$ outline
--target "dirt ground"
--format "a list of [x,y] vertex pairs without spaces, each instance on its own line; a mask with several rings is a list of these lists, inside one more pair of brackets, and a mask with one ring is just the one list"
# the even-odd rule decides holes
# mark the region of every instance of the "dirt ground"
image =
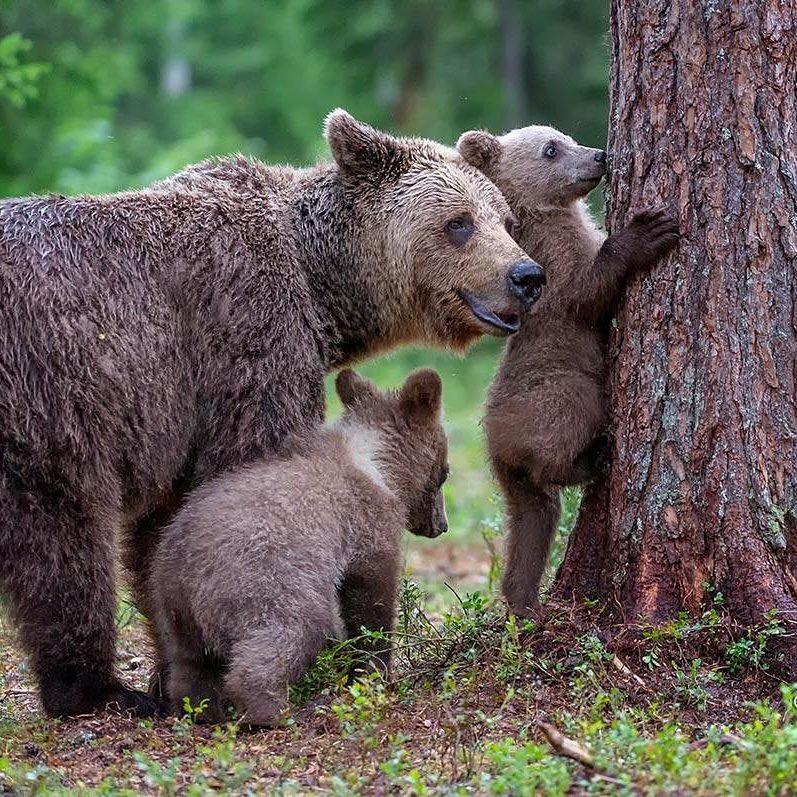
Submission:
[[[687,643],[676,633],[665,632],[638,655],[620,659],[579,612],[557,606],[542,626],[522,629],[507,621],[499,607],[465,600],[459,614],[429,620],[421,652],[398,654],[394,682],[387,684],[370,679],[351,685],[332,680],[289,711],[280,728],[250,733],[232,725],[216,729],[174,716],[147,721],[109,714],[58,721],[44,719],[24,660],[7,625],[0,626],[0,793],[303,794],[394,794],[768,793],[764,783],[772,780],[761,717],[779,700],[780,680],[760,667],[730,675],[726,661],[702,659],[687,673],[703,640]],[[407,566],[415,579],[451,583],[460,596],[474,588],[485,589],[489,559],[486,549],[436,546],[426,554],[411,549]],[[135,618],[120,631],[119,666],[125,680],[144,688],[150,665],[145,629]],[[549,723],[576,746],[576,755],[551,740],[541,723]],[[797,727],[767,714],[779,740]],[[773,794],[797,793],[777,781]],[[578,749],[589,757],[589,763],[578,760]]]

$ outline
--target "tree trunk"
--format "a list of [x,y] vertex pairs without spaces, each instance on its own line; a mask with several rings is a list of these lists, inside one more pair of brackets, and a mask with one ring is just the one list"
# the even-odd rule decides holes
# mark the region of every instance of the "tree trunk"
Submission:
[[608,228],[620,228],[633,208],[665,202],[678,213],[683,238],[677,251],[629,287],[610,340],[608,377],[614,445],[609,476],[588,490],[554,587],[554,596],[599,599],[608,616],[618,622],[663,621],[681,610],[698,612],[709,585],[721,591],[733,619],[754,626],[773,608],[783,622],[797,624],[797,160],[797,11],[794,3],[780,0],[729,0],[698,4],[687,0],[612,0],[611,152]]

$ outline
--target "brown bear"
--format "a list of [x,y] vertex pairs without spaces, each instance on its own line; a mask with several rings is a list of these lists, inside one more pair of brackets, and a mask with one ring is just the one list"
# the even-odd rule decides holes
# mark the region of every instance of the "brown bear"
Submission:
[[[383,393],[348,369],[338,375],[336,388],[346,410],[341,420],[284,449],[279,457],[252,464],[207,482],[193,491],[157,545],[151,572],[155,624],[169,667],[172,708],[178,712],[186,695],[194,707],[207,700],[201,719],[217,723],[227,716],[225,703],[232,703],[247,725],[272,725],[286,704],[287,686],[302,676],[329,638],[341,639],[361,634],[362,630],[392,631],[402,559],[400,542],[403,530],[432,538],[448,530],[441,488],[448,471],[446,437],[440,420],[441,382],[435,371],[421,370],[410,376],[399,392]],[[389,667],[389,642],[374,643],[375,665]]]
[[504,495],[508,518],[508,538],[502,589],[512,613],[531,617],[537,612],[539,587],[560,515],[560,487],[589,482],[606,451],[604,381],[606,339],[616,298],[629,276],[650,266],[678,242],[677,223],[664,208],[637,213],[628,226],[606,238],[593,221],[583,198],[599,183],[605,172],[606,152],[577,145],[573,139],[550,127],[530,126],[498,137],[479,130],[461,135],[457,147],[464,159],[484,172],[502,190],[518,220],[515,237],[527,253],[545,267],[549,280],[544,297],[524,321],[522,331],[510,341],[488,395],[484,424],[490,461]]
[[122,684],[114,673],[116,540],[121,539],[138,606],[147,614],[146,571],[157,535],[187,489],[222,471],[256,459],[277,448],[287,435],[323,421],[325,373],[346,363],[410,341],[462,348],[486,331],[502,335],[517,330],[520,311],[537,298],[545,276],[506,232],[511,213],[501,193],[476,169],[453,161],[450,149],[422,139],[401,139],[376,131],[339,109],[328,117],[325,131],[335,162],[304,169],[273,167],[240,156],[204,162],[143,190],[101,196],[12,199],[0,203],[0,589],[28,652],[47,714],[80,714],[110,704],[144,713],[154,709],[154,701]]

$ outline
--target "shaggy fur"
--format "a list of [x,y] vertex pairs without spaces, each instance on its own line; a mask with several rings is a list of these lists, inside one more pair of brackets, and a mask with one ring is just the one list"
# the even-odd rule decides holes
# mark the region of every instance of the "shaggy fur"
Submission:
[[[435,371],[424,370],[411,375],[398,393],[382,393],[347,369],[338,376],[337,389],[346,409],[342,420],[297,444],[281,458],[251,465],[208,482],[193,492],[158,545],[151,576],[157,630],[168,659],[173,707],[178,712],[186,695],[195,706],[204,698],[210,702],[201,718],[218,722],[226,718],[225,703],[231,702],[249,725],[271,725],[285,705],[288,686],[304,673],[328,639],[358,635],[362,629],[392,631],[401,563],[400,537],[404,528],[430,538],[447,530],[441,487],[447,474],[446,438],[440,421],[441,383]],[[375,651],[380,667],[389,665],[389,647]]]
[[[148,614],[145,576],[158,531],[171,517],[185,491],[202,480],[275,450],[286,436],[322,421],[324,409],[323,378],[328,369],[409,341],[462,348],[485,331],[500,332],[531,300],[508,277],[526,256],[505,229],[510,210],[500,192],[474,168],[454,163],[449,150],[426,140],[392,138],[336,110],[327,120],[326,134],[336,162],[308,169],[270,167],[241,157],[204,162],[147,189],[108,196],[13,199],[0,203],[0,588],[29,654],[47,714],[85,713],[110,702],[145,713],[155,704],[120,684],[114,672],[115,540],[122,538],[138,604]],[[474,221],[468,243],[452,240],[450,225],[465,215]],[[473,314],[473,297],[490,312]]]
[[518,219],[516,238],[527,253],[545,266],[549,285],[537,309],[524,321],[521,333],[511,340],[489,393],[484,424],[491,463],[504,495],[509,522],[503,591],[511,610],[520,616],[536,613],[540,583],[560,514],[560,487],[589,481],[605,453],[604,352],[608,325],[615,301],[628,276],[651,265],[677,242],[677,224],[664,209],[639,212],[626,228],[606,238],[595,225],[582,198],[601,181],[605,168],[605,152],[584,147],[550,127],[534,127],[519,129],[499,138],[478,130],[462,135],[457,149],[467,161],[481,169],[502,190]]

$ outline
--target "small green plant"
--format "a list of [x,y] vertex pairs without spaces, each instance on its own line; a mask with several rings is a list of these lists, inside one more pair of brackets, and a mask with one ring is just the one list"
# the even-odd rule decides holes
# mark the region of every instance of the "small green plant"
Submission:
[[694,707],[701,711],[706,709],[710,696],[707,685],[722,683],[722,674],[715,670],[704,668],[701,659],[695,659],[690,662],[687,670],[681,668],[674,662],[673,667],[676,680],[675,685],[675,697],[683,705]]
[[357,679],[347,687],[343,695],[332,703],[331,711],[340,724],[341,730],[347,737],[357,738],[367,749],[372,750],[378,745],[378,739],[374,732],[382,721],[389,704],[389,700],[383,678],[379,672],[372,672]]
[[[194,767],[193,790],[197,795],[212,792],[235,793],[252,778],[253,766],[249,761],[241,759],[236,752],[236,744],[237,726],[233,723],[213,729],[212,744],[198,747]],[[190,796],[193,789],[189,786],[188,792]]]
[[195,724],[207,708],[209,704],[209,700],[207,698],[203,698],[196,706],[193,705],[189,696],[184,696],[182,700],[183,716],[183,720],[189,724]]
[[181,757],[173,757],[164,763],[150,758],[145,752],[137,751],[133,753],[136,768],[142,775],[146,784],[151,788],[168,797],[176,793],[181,764]]
[[770,667],[770,663],[767,658],[771,641],[783,636],[786,632],[784,627],[777,618],[777,612],[773,610],[767,614],[763,625],[750,631],[742,637],[728,644],[725,649],[725,657],[732,672],[739,672],[748,668],[767,671]]
[[488,793],[495,795],[510,795],[514,797],[532,797],[539,794],[552,795],[566,795],[571,785],[571,776],[565,763],[560,759],[551,755],[549,750],[532,742],[519,744],[509,738],[501,741],[486,743],[484,750],[484,769],[478,785]]
[[497,508],[491,516],[483,520],[480,530],[482,539],[489,553],[489,562],[487,582],[487,589],[490,594],[494,592],[501,579],[503,564],[499,546],[500,541],[503,535],[503,517],[497,493],[493,493],[490,499],[491,504]]

